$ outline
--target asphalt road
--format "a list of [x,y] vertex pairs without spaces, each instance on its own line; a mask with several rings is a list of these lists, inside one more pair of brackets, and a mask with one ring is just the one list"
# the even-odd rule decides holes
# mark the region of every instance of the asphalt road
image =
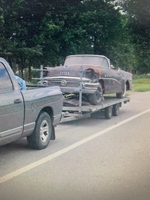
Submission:
[[150,112],[150,92],[144,93],[132,93],[130,99],[132,100],[128,103],[123,105],[119,112],[119,116],[108,120],[94,116],[90,118],[61,124],[56,127],[56,140],[51,142],[47,149],[40,151],[32,150],[28,148],[26,138],[10,144],[0,147],[0,200],[76,200],[150,200]]

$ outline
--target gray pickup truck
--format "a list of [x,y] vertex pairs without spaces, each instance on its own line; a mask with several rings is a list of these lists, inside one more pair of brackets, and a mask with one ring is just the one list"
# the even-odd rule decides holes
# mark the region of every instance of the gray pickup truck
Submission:
[[30,88],[26,90],[20,90],[20,88],[13,72],[10,66],[6,60],[0,57],[0,146],[17,140],[24,137],[27,137],[27,140],[30,147],[34,149],[43,149],[47,147],[50,141],[55,139],[55,127],[59,122],[61,118],[62,109],[63,103],[63,96],[61,91],[58,86],[50,87],[34,88]]

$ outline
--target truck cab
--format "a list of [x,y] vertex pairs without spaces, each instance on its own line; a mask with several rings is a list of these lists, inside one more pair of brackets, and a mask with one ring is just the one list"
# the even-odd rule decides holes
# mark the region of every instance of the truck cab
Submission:
[[0,83],[1,81],[0,88],[0,145],[6,142],[7,141],[13,141],[19,138],[21,135],[23,131],[24,113],[24,107],[23,98],[19,88],[17,84],[14,84],[14,83],[10,76],[6,67],[3,62],[0,62]]

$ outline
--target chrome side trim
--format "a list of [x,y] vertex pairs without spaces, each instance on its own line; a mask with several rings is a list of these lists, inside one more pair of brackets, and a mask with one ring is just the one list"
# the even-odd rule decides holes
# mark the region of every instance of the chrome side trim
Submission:
[[101,79],[104,80],[110,80],[115,81],[120,84],[122,83],[117,80],[117,79],[109,77],[109,78],[102,77]]
[[19,127],[5,131],[1,132],[0,134],[0,138],[5,138],[3,137],[10,136],[11,135],[20,133],[20,135],[21,135],[23,128],[23,126],[21,126]]
[[35,127],[35,122],[31,122],[33,123],[29,123],[24,125],[24,129],[22,137],[24,137],[31,134],[33,131]]
[[34,123],[36,122],[32,122],[32,123],[25,124],[24,127],[24,128],[29,127],[36,124]]

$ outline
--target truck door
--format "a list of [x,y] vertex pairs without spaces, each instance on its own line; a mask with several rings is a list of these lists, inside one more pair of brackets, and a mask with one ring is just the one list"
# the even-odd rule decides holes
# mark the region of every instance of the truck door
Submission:
[[24,105],[22,95],[20,90],[19,89],[17,90],[14,89],[13,84],[6,67],[5,67],[3,63],[0,62],[0,145],[2,145],[8,143],[17,139],[21,136],[23,130],[24,110]]

